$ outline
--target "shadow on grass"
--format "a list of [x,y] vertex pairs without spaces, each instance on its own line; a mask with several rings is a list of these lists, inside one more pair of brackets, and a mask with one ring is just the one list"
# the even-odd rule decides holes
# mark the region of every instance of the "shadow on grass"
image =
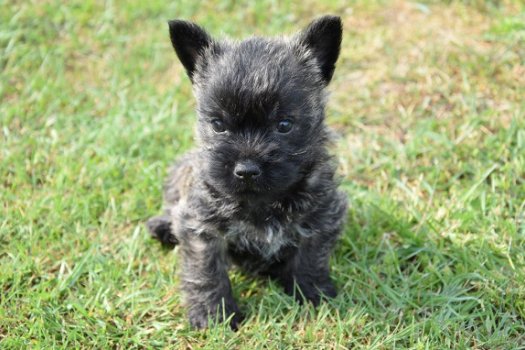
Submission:
[[[462,240],[453,240],[443,234],[440,223],[428,218],[424,221],[415,219],[410,214],[402,212],[401,206],[388,199],[369,196],[367,200],[353,202],[349,212],[345,233],[336,251],[332,266],[334,278],[337,282],[340,295],[329,304],[335,308],[343,320],[359,313],[366,315],[367,323],[376,331],[393,328],[432,338],[449,339],[461,333],[469,337],[462,338],[469,344],[505,344],[510,337],[522,340],[525,327],[525,310],[523,300],[524,292],[514,277],[514,270],[506,258],[480,241],[464,245]],[[475,338],[475,342],[468,343],[470,337]]]

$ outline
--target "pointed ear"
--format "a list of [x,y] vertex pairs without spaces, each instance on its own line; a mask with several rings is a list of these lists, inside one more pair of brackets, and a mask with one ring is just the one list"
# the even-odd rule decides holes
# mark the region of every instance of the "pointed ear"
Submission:
[[307,47],[317,61],[324,81],[328,85],[333,75],[335,67],[335,63],[339,55],[342,36],[342,23],[340,17],[327,15],[319,18],[310,23],[298,36],[299,43]]
[[193,78],[196,66],[197,60],[209,46],[213,44],[213,41],[209,35],[202,28],[195,24],[187,21],[177,20],[172,20],[168,22],[171,42],[179,59],[185,68],[190,79],[193,83]]

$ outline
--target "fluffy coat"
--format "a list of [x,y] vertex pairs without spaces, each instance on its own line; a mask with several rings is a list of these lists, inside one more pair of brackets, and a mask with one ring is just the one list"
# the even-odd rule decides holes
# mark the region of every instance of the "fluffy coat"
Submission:
[[181,281],[191,325],[198,328],[206,327],[209,320],[229,319],[232,327],[237,328],[242,316],[232,295],[228,269],[232,262],[248,273],[272,278],[282,285],[286,293],[293,295],[301,302],[307,300],[317,305],[323,297],[333,297],[337,293],[330,278],[329,258],[342,228],[347,206],[346,196],[336,188],[334,163],[327,151],[329,135],[325,122],[326,86],[332,78],[341,43],[342,27],[339,17],[325,16],[314,21],[305,29],[292,37],[274,38],[253,37],[239,42],[212,39],[203,29],[193,23],[177,20],[168,22],[173,46],[192,83],[197,103],[197,147],[178,161],[169,173],[164,192],[165,214],[148,220],[147,226],[154,237],[169,246],[180,245]]

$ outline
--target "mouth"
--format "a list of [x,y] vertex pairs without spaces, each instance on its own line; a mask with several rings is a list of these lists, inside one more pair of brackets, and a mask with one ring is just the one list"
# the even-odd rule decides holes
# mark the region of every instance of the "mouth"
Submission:
[[237,197],[246,198],[253,198],[261,195],[259,193],[255,191],[251,191],[247,190],[248,191],[244,191],[238,192],[236,193]]
[[272,195],[266,192],[262,191],[246,189],[235,193],[235,198],[239,201],[243,203],[264,203],[269,201],[272,197]]
[[235,192],[239,194],[256,194],[261,192],[260,188],[254,183],[253,182],[247,183],[249,182],[245,182],[238,184],[238,185]]
[[253,180],[244,180],[236,181],[234,191],[236,195],[243,196],[263,196],[268,193],[259,181]]

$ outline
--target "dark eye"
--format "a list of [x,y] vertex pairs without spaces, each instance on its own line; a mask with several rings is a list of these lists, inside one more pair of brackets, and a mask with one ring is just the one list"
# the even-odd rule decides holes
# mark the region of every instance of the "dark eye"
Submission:
[[226,128],[224,124],[221,120],[217,119],[215,119],[211,121],[211,123],[212,129],[217,133],[222,133],[226,131]]
[[286,133],[290,132],[293,126],[293,122],[289,119],[284,119],[280,121],[279,121],[277,125],[277,131],[280,133],[286,134]]

